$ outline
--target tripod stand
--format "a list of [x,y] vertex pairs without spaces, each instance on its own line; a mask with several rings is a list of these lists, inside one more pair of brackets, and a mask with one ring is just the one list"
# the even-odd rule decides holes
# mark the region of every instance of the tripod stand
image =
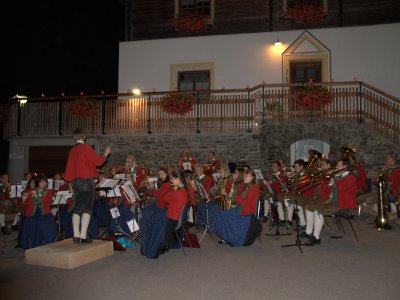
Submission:
[[282,248],[289,247],[297,246],[302,254],[303,254],[303,252],[301,246],[302,245],[300,240],[299,229],[299,223],[298,208],[296,196],[296,189],[295,187],[294,194],[294,201],[295,205],[294,210],[296,214],[297,218],[296,219],[296,242],[293,244],[283,245],[281,246]]
[[201,242],[207,232],[211,237],[213,240],[213,238],[209,223],[209,211],[208,204],[209,200],[205,199],[204,205],[205,203],[206,218],[206,222],[204,231],[199,241],[200,244]]
[[[291,233],[280,233],[279,229],[279,225],[277,220],[274,220],[271,218],[273,220],[273,224],[271,225],[270,229],[276,226],[276,229],[275,234],[265,234],[265,236],[276,236],[276,240],[278,240],[280,235],[285,236],[291,235]],[[275,193],[273,196],[273,204],[278,210],[278,201],[277,196]]]

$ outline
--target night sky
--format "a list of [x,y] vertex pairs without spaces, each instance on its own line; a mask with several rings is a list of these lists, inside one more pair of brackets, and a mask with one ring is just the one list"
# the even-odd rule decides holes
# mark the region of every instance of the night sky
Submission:
[[3,12],[1,19],[2,27],[6,32],[2,43],[6,49],[6,54],[4,64],[7,76],[1,82],[1,95],[2,102],[6,101],[16,94],[25,94],[29,97],[39,97],[43,92],[47,96],[59,96],[62,91],[67,95],[76,95],[83,91],[87,94],[99,94],[102,89],[107,93],[117,92],[118,72],[118,42],[123,40],[123,27],[124,15],[122,1],[115,0],[103,1],[86,0],[74,1],[40,0],[42,1],[12,1]]
[[[102,89],[106,93],[116,93],[118,88],[118,42],[124,39],[124,13],[122,0],[84,0],[78,1],[52,0],[29,1],[28,0],[3,2],[0,18],[3,60],[1,66],[3,75],[0,81],[0,101],[6,104],[15,94],[23,94],[29,97],[40,97],[43,92],[47,96],[59,96],[63,91],[66,96],[77,95],[82,91],[86,94],[100,94]],[[8,142],[0,139],[0,172],[7,170],[8,162]]]

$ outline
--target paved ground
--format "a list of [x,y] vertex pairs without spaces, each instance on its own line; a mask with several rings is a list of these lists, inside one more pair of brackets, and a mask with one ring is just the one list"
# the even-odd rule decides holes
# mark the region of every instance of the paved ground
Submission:
[[[329,230],[324,227],[321,246],[303,247],[303,254],[296,248],[281,248],[281,245],[293,243],[296,236],[280,237],[278,241],[273,237],[262,236],[262,245],[257,241],[250,247],[235,248],[217,245],[218,238],[211,239],[208,235],[203,242],[201,249],[188,249],[186,258],[180,250],[173,250],[156,260],[146,259],[134,250],[123,252],[116,252],[114,256],[73,270],[63,270],[25,265],[23,250],[14,249],[16,234],[0,239],[0,283],[1,299],[220,299],[388,299],[398,299],[400,290],[400,226],[394,222],[394,230],[382,232],[373,231],[365,218],[360,218],[355,226],[361,242],[357,242],[346,225],[346,236],[342,239],[329,240]],[[264,234],[268,227],[264,225]]]

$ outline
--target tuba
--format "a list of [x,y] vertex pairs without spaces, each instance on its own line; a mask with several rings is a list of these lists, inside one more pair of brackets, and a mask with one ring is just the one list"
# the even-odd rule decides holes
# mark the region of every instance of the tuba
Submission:
[[357,152],[359,150],[356,148],[351,148],[342,146],[342,147],[339,148],[339,150],[342,154],[341,160],[342,159],[349,159],[350,157],[351,156]]
[[389,225],[388,212],[387,214],[388,196],[388,186],[387,175],[385,172],[381,172],[378,178],[377,192],[378,196],[378,214],[376,219],[376,223],[373,229],[378,230],[390,230],[393,228]]
[[320,164],[321,161],[325,158],[323,154],[315,150],[312,149],[308,151],[309,156],[307,165],[305,169],[305,170],[308,174],[312,174],[318,171]]

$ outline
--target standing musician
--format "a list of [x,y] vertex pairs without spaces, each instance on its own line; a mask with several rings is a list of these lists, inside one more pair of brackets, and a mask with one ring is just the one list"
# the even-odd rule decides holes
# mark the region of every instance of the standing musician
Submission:
[[124,167],[119,170],[119,174],[126,174],[130,171],[133,175],[133,182],[136,189],[138,189],[142,186],[142,182],[144,173],[142,167],[138,164],[136,162],[135,156],[131,155],[127,155],[126,162]]
[[194,167],[197,163],[197,159],[193,157],[188,149],[187,149],[185,150],[184,150],[183,154],[181,157],[177,162],[178,167],[183,171],[189,169],[189,170],[193,170]]
[[86,139],[86,135],[83,129],[79,128],[80,129],[75,129],[73,133],[76,144],[70,151],[66,168],[65,181],[72,182],[75,198],[75,205],[73,209],[73,214],[72,219],[74,235],[73,238],[74,243],[90,243],[91,239],[87,239],[87,231],[94,204],[95,194],[95,189],[94,178],[97,178],[98,173],[96,167],[104,164],[107,158],[111,154],[111,150],[110,146],[106,147],[103,155],[98,156],[90,145],[85,144]]
[[208,159],[206,163],[204,164],[207,166],[211,166],[214,174],[215,173],[221,168],[221,161],[217,159],[216,159],[214,151],[210,151],[208,155]]
[[26,249],[37,247],[49,243],[55,242],[57,237],[57,229],[54,217],[51,213],[50,203],[51,203],[53,195],[53,190],[47,189],[47,180],[43,177],[38,176],[33,181],[32,187],[28,189],[23,193],[21,207],[23,208],[24,222],[23,222],[20,244],[21,248]]

